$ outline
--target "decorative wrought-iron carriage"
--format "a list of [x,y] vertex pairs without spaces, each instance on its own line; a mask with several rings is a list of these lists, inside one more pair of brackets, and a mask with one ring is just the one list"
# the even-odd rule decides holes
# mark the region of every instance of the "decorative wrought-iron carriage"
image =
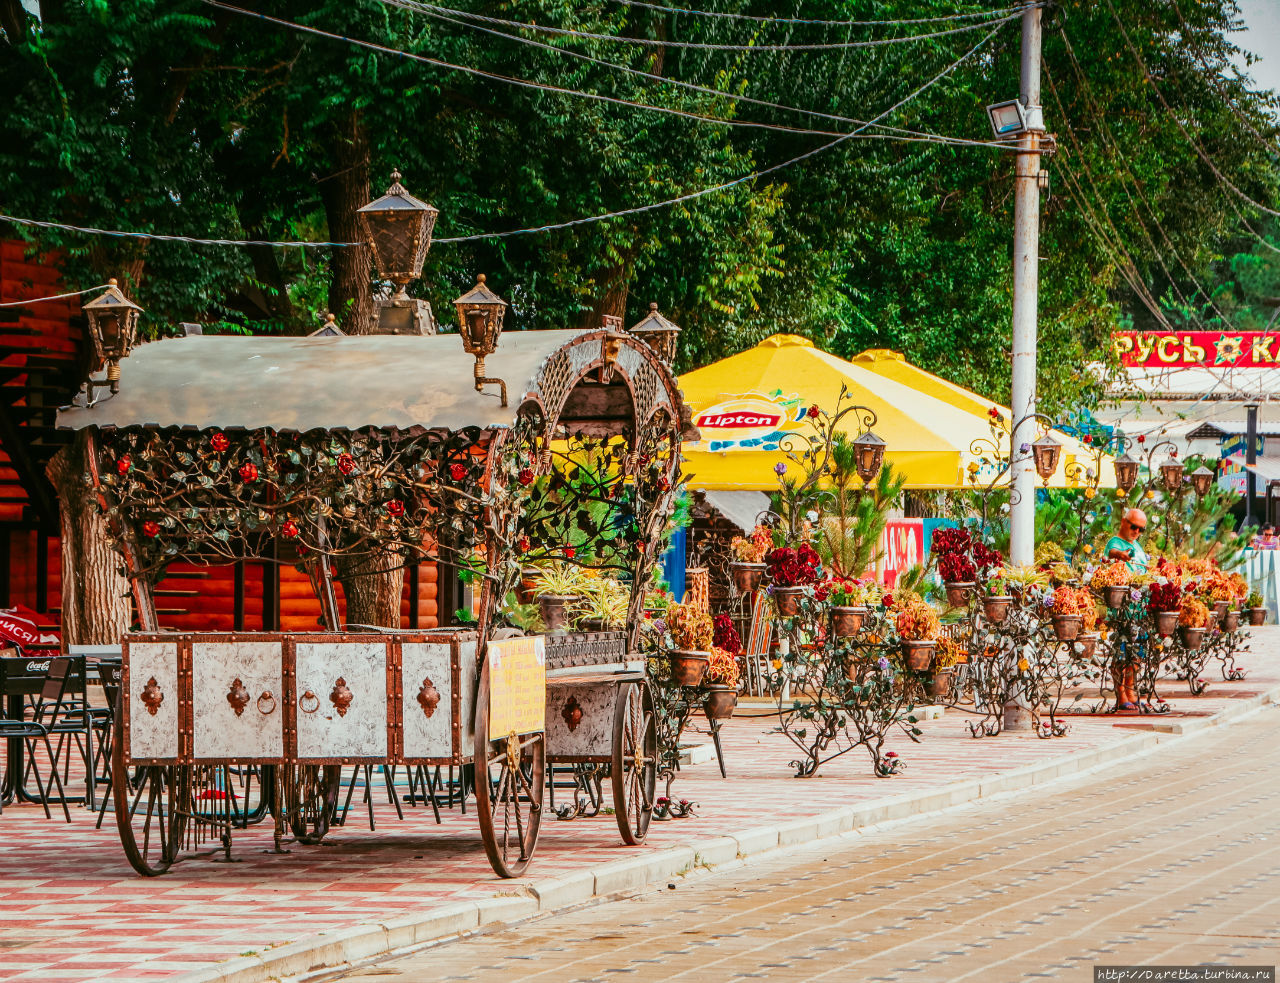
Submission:
[[[523,872],[537,844],[548,761],[608,765],[619,829],[628,844],[644,839],[654,804],[656,737],[652,701],[635,648],[643,597],[678,485],[681,435],[692,428],[672,374],[647,345],[622,331],[509,333],[485,370],[498,378],[528,381],[514,413],[471,382],[470,359],[451,337],[188,338],[146,345],[121,361],[119,393],[61,411],[59,425],[83,431],[89,475],[130,579],[140,632],[128,636],[112,769],[117,821],[128,860],[141,874],[162,874],[188,844],[218,838],[229,849],[232,830],[271,815],[277,840],[318,843],[334,819],[343,765],[473,765],[479,827],[494,871],[505,877]],[[321,607],[324,632],[175,633],[160,630],[152,590],[170,561],[223,562],[267,554],[306,567]],[[478,586],[475,624],[427,630],[342,629],[334,581],[334,564],[367,564],[371,559],[428,560],[466,570]],[[610,568],[630,583],[631,599],[623,631],[525,636],[503,620],[523,563],[541,559]]]

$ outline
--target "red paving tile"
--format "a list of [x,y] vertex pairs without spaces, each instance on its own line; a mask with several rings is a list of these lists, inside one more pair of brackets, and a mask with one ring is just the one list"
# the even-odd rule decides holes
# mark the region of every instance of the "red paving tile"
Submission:
[[[271,823],[235,833],[235,865],[209,862],[218,852],[210,844],[160,878],[137,878],[124,860],[112,822],[95,831],[89,811],[72,810],[73,824],[45,820],[38,806],[12,806],[0,816],[0,850],[6,876],[0,876],[0,943],[29,943],[4,952],[0,981],[162,979],[191,968],[296,940],[333,927],[409,914],[458,900],[487,898],[519,887],[495,878],[483,856],[473,807],[464,815],[442,809],[439,826],[425,807],[409,808],[402,823],[376,784],[376,832],[365,828],[367,812],[353,800],[348,824],[316,847],[291,845],[289,854],[271,854]],[[802,781],[790,777],[795,748],[771,729],[772,717],[746,705],[722,733],[730,778],[721,779],[714,761],[685,768],[672,793],[699,803],[695,818],[654,824],[645,847],[624,848],[611,815],[545,823],[531,874],[535,879],[571,873],[599,863],[824,812],[831,809],[989,775],[1121,740],[1159,720],[1194,719],[1280,684],[1280,628],[1258,629],[1245,682],[1220,683],[1200,699],[1187,696],[1185,684],[1166,679],[1160,689],[1176,712],[1159,718],[1071,717],[1068,736],[1050,741],[1018,733],[974,741],[967,733],[964,714],[951,711],[940,720],[923,722],[924,738],[918,745],[901,736],[889,743],[907,762],[905,774],[888,780],[873,778],[861,749],[823,767],[818,777]],[[69,954],[104,954],[104,959],[68,962]],[[1204,674],[1216,680],[1216,666]]]

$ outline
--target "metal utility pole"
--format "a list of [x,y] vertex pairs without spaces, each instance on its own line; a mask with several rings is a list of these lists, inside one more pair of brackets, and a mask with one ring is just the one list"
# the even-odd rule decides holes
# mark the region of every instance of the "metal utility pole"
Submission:
[[1015,190],[1015,225],[1013,259],[1012,368],[1011,411],[1016,427],[1011,438],[1011,522],[1010,561],[1017,566],[1031,564],[1034,552],[1035,473],[1031,454],[1021,449],[1036,440],[1034,414],[1036,385],[1040,192],[1039,184],[1041,141],[1044,128],[1041,104],[1041,7],[1028,4],[1022,13],[1022,38],[1020,96],[1025,115],[1025,127],[1018,142]]
[[[1246,475],[1246,512],[1244,522],[1245,527],[1253,523],[1253,508],[1256,491],[1256,476],[1252,468],[1257,462],[1258,404],[1247,404],[1246,408],[1247,414],[1245,462],[1247,466]],[[1266,520],[1266,509],[1264,505],[1264,523]]]

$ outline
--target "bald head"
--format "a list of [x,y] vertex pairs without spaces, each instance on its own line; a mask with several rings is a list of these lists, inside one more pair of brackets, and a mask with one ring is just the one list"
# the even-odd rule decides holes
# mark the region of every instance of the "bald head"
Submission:
[[1145,530],[1147,525],[1147,517],[1143,510],[1136,508],[1131,508],[1125,513],[1120,525],[1119,533],[1120,537],[1129,542],[1135,542]]

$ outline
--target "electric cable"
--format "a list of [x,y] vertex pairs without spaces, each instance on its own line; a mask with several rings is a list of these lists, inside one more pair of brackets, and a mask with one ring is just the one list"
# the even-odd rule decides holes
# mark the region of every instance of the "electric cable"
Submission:
[[988,18],[1014,11],[1020,12],[1026,7],[1014,6],[986,11],[979,11],[910,19],[868,20],[829,20],[781,17],[724,12],[665,6],[640,0],[612,0],[623,5],[666,13],[755,22],[839,27],[860,26],[893,26],[943,22],[965,19]]
[[98,290],[107,288],[111,284],[101,284],[90,288],[53,295],[8,302],[0,302],[0,308],[20,307],[43,302],[64,299],[78,296]]

